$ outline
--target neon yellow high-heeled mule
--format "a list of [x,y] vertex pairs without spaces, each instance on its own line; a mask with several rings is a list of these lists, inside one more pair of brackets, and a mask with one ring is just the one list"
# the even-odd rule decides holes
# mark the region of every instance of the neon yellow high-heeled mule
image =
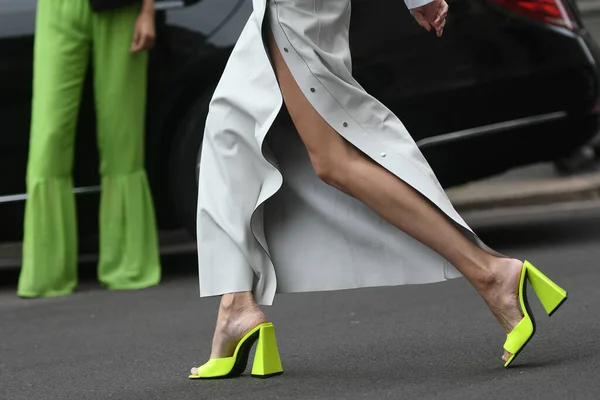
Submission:
[[267,378],[278,375],[283,373],[281,362],[276,339],[274,327],[272,323],[263,323],[250,331],[241,339],[236,348],[232,357],[211,359],[199,368],[196,375],[190,375],[189,378],[194,379],[204,379],[231,378],[241,375],[246,369],[250,352],[255,342],[258,341],[255,354],[252,371],[252,376],[259,378]]
[[505,350],[511,353],[511,357],[505,362],[504,367],[508,367],[514,360],[533,336],[535,332],[535,320],[527,299],[527,281],[529,281],[534,291],[540,300],[549,317],[567,300],[567,292],[552,281],[530,263],[525,261],[522,268],[519,286],[519,301],[521,309],[524,315],[523,319],[519,322],[507,336],[504,346]]

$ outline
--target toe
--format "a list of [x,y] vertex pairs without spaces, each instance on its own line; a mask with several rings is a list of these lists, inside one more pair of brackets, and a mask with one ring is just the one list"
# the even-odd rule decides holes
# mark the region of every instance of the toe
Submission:
[[195,368],[195,367],[191,369],[191,375],[197,375],[198,373],[198,368]]
[[512,355],[512,354],[505,350],[504,353],[503,357],[502,358],[503,361],[507,361]]

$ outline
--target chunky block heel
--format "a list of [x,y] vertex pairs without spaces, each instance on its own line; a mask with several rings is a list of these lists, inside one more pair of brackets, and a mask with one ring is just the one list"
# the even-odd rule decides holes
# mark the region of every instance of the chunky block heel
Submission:
[[241,339],[236,348],[232,357],[211,359],[206,363],[198,368],[197,374],[188,376],[191,379],[209,379],[230,378],[238,376],[244,373],[246,369],[250,352],[254,343],[258,341],[252,372],[252,376],[262,378],[266,378],[282,374],[283,372],[275,334],[273,323],[264,323],[256,327],[249,332]]
[[527,277],[530,282],[532,287],[547,313],[550,316],[567,300],[567,292],[547,277],[540,271],[528,262],[525,262],[527,270]]
[[274,327],[272,324],[266,324],[260,328],[258,342],[253,363],[252,376],[259,378],[266,378],[282,374],[283,371],[277,344]]

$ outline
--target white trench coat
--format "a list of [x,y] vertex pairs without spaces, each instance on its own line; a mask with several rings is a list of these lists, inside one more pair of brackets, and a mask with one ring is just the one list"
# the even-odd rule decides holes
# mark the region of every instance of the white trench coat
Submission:
[[[435,282],[460,276],[453,266],[438,254],[394,227],[358,201],[320,181],[312,168],[305,148],[289,119],[278,118],[283,101],[263,38],[263,24],[269,23],[281,53],[304,94],[319,114],[342,136],[375,161],[410,185],[433,203],[472,241],[487,251],[496,254],[480,241],[454,209],[422,154],[400,120],[380,102],[371,96],[353,79],[349,46],[350,0],[253,0],[254,9],[232,53],[210,104],[201,156],[197,229],[198,239],[200,296],[211,296],[240,291],[252,291],[258,304],[271,305],[276,292],[319,291]],[[414,0],[408,5],[411,9],[431,0]]]

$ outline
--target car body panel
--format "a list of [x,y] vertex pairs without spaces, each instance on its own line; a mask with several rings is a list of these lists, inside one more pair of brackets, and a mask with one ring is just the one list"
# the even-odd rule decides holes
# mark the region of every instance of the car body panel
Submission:
[[[423,151],[443,185],[447,187],[502,172],[509,168],[561,157],[587,141],[597,131],[598,75],[599,48],[582,25],[574,31],[529,20],[501,9],[486,0],[448,0],[450,12],[443,38],[438,38],[417,25],[401,0],[351,0],[353,8],[350,35],[354,77],[367,91],[378,98],[400,118]],[[211,0],[195,1],[165,0],[158,3],[157,22],[158,42],[151,54],[149,85],[146,161],[161,227],[176,227],[171,211],[176,207],[168,192],[168,151],[181,120],[194,100],[213,90],[220,77],[228,57],[252,10],[251,0]],[[0,240],[17,239],[21,234],[32,86],[33,41],[36,0],[0,0],[0,172],[3,176],[0,186]],[[93,96],[88,75],[79,120],[74,171],[81,233],[93,232],[96,228],[99,184]],[[569,5],[578,17],[576,6]]]

